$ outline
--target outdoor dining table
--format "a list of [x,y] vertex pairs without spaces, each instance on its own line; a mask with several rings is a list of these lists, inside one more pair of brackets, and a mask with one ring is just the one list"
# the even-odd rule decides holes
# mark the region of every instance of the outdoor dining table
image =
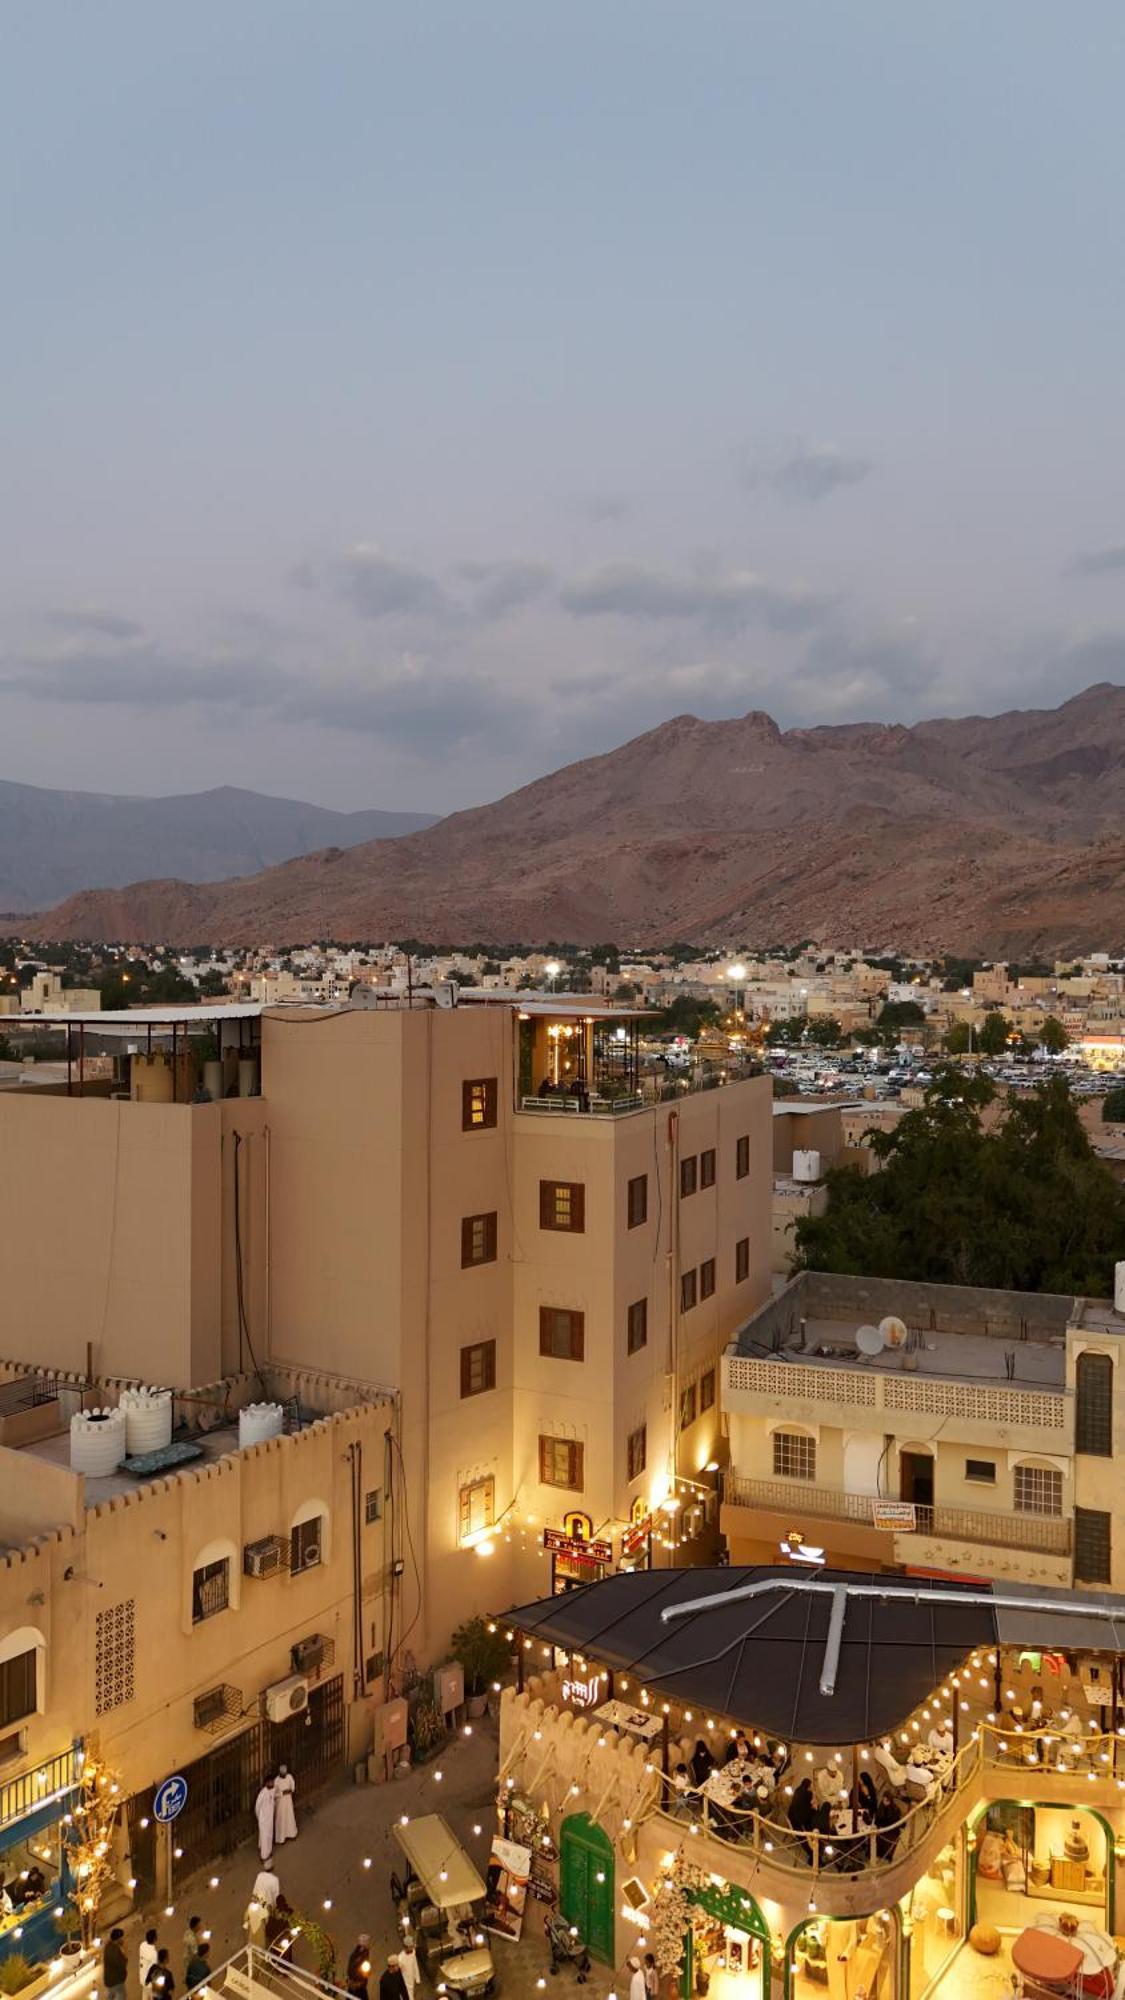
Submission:
[[1073,1982],[1082,1965],[1082,1955],[1078,1948],[1055,1931],[1033,1927],[1022,1932],[1014,1941],[1011,1948],[1012,1962],[1018,1971],[1041,1984],[1064,1993],[1073,1990]]
[[1036,1922],[1032,1933],[1024,1933],[1064,1943],[1078,1953],[1080,1962],[1075,1969],[1078,1974],[1078,1991],[1089,2000],[1109,2000],[1114,1993],[1117,1949],[1112,1939],[1091,1922],[1080,1922],[1076,1932],[1065,1936],[1060,1930],[1058,1916],[1045,1915]]
[[610,1699],[593,1712],[593,1718],[604,1727],[626,1732],[647,1743],[660,1734],[663,1726],[662,1719],[644,1708],[635,1708],[617,1699]]

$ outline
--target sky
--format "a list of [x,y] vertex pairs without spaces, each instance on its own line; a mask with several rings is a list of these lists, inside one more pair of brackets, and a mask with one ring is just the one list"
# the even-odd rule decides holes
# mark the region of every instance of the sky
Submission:
[[10,0],[0,75],[0,777],[47,786],[152,794],[236,783],[333,805],[446,811],[481,802],[686,711],[712,719],[764,708],[785,727],[1050,705],[1099,680],[1125,681],[1124,11],[1117,0],[1068,9],[1036,0],[778,0],[196,0],[184,8],[122,0]]

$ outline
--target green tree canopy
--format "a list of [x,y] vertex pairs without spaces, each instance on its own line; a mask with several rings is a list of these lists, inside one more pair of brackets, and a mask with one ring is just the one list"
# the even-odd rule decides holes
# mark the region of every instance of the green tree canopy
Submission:
[[717,1024],[721,1017],[719,1007],[712,1001],[681,994],[659,1013],[651,1024],[652,1032],[681,1034],[694,1041],[707,1027]]
[[969,1022],[962,1020],[952,1022],[944,1038],[944,1045],[948,1053],[958,1055],[968,1052],[971,1045],[972,1033]]
[[1011,1023],[1001,1011],[992,1011],[987,1014],[976,1034],[976,1045],[981,1052],[990,1055],[999,1055],[1006,1050],[1012,1030]]
[[871,1133],[868,1141],[882,1168],[868,1177],[852,1168],[834,1168],[827,1173],[828,1209],[822,1216],[805,1218],[797,1224],[798,1261],[811,1268],[911,1280],[1098,1296],[1112,1295],[1114,1263],[1125,1240],[1125,1192],[1093,1153],[1064,1076],[1052,1076],[1033,1092],[1009,1096],[1004,1120],[992,1130],[983,1130],[979,1113],[996,1095],[987,1077],[943,1068],[926,1091],[924,1106],[905,1115],[893,1131]]
[[1069,1037],[1061,1022],[1052,1014],[1046,1018],[1040,1031],[1039,1039],[1043,1047],[1052,1053],[1061,1053],[1069,1046]]
[[808,1022],[805,1039],[811,1044],[825,1048],[834,1048],[839,1046],[843,1039],[840,1023],[834,1018],[826,1016],[818,1016]]
[[896,1029],[923,1024],[926,1018],[924,1009],[920,1003],[912,1000],[889,1001],[884,1004],[877,1018],[877,1025],[882,1029]]
[[1102,1107],[1102,1115],[1103,1121],[1111,1123],[1125,1122],[1125,1085],[1120,1085],[1109,1091],[1103,1100]]

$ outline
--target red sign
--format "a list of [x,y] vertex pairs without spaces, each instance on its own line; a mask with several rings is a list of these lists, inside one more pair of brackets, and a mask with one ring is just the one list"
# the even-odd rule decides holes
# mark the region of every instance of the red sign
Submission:
[[587,1540],[569,1535],[562,1531],[548,1528],[543,1531],[543,1548],[554,1555],[593,1565],[610,1562],[612,1558],[612,1547],[610,1543],[602,1540]]
[[652,1531],[653,1522],[651,1514],[623,1531],[621,1538],[621,1552],[623,1558],[631,1557],[644,1548]]

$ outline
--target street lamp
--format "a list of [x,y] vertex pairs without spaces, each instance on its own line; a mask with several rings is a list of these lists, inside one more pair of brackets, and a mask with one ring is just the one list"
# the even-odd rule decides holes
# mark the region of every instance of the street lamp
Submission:
[[556,960],[550,960],[545,963],[544,970],[550,981],[550,989],[553,993],[555,989],[555,982],[561,969],[560,963]]

